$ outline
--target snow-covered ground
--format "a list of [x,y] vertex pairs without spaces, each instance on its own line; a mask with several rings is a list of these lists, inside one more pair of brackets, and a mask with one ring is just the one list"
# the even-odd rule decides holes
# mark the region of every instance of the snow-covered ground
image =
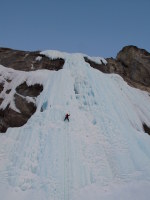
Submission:
[[[150,136],[143,131],[143,121],[150,127],[150,96],[145,92],[131,87],[126,84],[120,76],[112,74],[104,74],[97,70],[91,68],[89,64],[85,62],[82,54],[68,54],[54,51],[47,51],[41,53],[53,58],[61,57],[65,59],[65,64],[63,69],[56,72],[46,70],[42,70],[34,72],[17,72],[13,70],[0,67],[1,74],[6,73],[14,82],[10,88],[14,88],[8,97],[8,101],[2,104],[3,109],[8,103],[14,108],[16,107],[11,99],[16,86],[25,80],[30,84],[40,83],[44,85],[44,90],[36,100],[37,108],[36,112],[23,127],[17,128],[9,128],[5,134],[0,134],[0,200],[29,200],[33,199],[40,200],[125,200],[149,200],[150,196]],[[64,121],[64,116],[68,111],[70,114],[70,122]],[[106,62],[101,57],[98,62]],[[97,62],[99,58],[93,58],[89,57]],[[43,113],[40,111],[42,106]]]

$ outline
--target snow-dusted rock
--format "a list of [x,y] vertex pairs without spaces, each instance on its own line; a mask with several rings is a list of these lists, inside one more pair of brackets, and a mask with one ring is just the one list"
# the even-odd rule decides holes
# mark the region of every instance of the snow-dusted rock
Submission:
[[62,69],[64,62],[65,61],[61,58],[54,59],[50,59],[43,54],[40,54],[40,51],[31,52],[29,51],[23,51],[15,50],[7,48],[0,48],[0,64],[6,67],[7,67],[18,70],[25,71],[33,71],[41,69],[56,70],[56,71]]
[[85,58],[85,61],[89,63],[92,67],[97,69],[105,73],[113,73],[118,74],[123,77],[124,80],[130,85],[139,89],[149,91],[150,93],[150,53],[143,49],[138,48],[134,46],[126,46],[118,53],[116,59],[112,58],[108,58],[106,59],[107,63],[97,64],[99,63],[94,62],[89,59]]

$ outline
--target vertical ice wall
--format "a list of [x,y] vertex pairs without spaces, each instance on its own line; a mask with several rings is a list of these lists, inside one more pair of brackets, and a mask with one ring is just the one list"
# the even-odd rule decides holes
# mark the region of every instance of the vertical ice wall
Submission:
[[[90,67],[89,64],[84,62],[83,54],[63,54],[49,51],[44,54],[53,58],[57,56],[65,58],[65,64],[63,69],[57,72],[41,71],[41,77],[44,76],[44,89],[37,101],[38,108],[27,124],[19,128],[9,128],[6,134],[1,135],[0,140],[0,193],[3,200],[16,199],[27,200],[25,199],[50,200],[67,200],[78,199],[78,194],[87,187],[89,192],[93,187],[98,188],[106,187],[112,185],[118,185],[128,183],[134,181],[150,181],[150,137],[142,131],[142,122],[150,124],[150,98],[147,93],[130,87],[117,75],[106,75]],[[70,113],[70,122],[64,121],[64,117],[67,112]]]

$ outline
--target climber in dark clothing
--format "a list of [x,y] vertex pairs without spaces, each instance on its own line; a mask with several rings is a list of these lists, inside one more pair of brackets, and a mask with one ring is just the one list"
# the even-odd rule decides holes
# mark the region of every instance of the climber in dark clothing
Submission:
[[66,120],[68,120],[69,123],[69,118],[70,114],[67,113],[65,116],[64,122]]

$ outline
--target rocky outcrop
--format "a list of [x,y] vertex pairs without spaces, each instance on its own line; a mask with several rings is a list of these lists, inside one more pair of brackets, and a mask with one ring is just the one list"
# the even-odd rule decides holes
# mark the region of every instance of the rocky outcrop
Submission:
[[[0,132],[6,132],[7,128],[12,127],[19,127],[25,124],[28,120],[34,113],[36,111],[36,107],[35,102],[36,101],[30,102],[26,99],[27,95],[28,97],[32,97],[33,99],[37,97],[43,89],[43,86],[36,84],[28,87],[26,83],[24,83],[22,84],[16,88],[16,93],[14,96],[14,100],[16,107],[20,112],[16,112],[15,110],[11,109],[9,105],[3,110],[2,108],[0,111]],[[0,106],[3,101],[3,99],[0,99]]]
[[134,46],[128,46],[126,47],[125,47],[119,52],[117,56],[117,60],[121,62],[124,66],[126,74],[126,75],[129,79],[142,85],[148,87],[150,87],[150,53],[143,49],[140,49]]
[[[143,49],[138,48],[135,46],[126,46],[118,53],[116,59],[112,58],[107,58],[107,64],[101,63],[103,64],[98,64],[86,57],[84,57],[85,61],[89,63],[92,67],[97,69],[103,72],[104,73],[115,73],[121,75],[124,79],[126,81],[132,86],[140,89],[149,91],[150,93],[150,53]],[[40,54],[40,51],[31,52],[29,51],[23,51],[15,50],[7,48],[0,48],[0,64],[4,65],[6,67],[12,68],[17,70],[26,71],[34,71],[40,69],[57,70],[62,69],[65,61],[61,58],[55,59],[50,59],[44,55]],[[2,88],[2,86],[1,85],[0,88],[0,92]]]
[[31,52],[29,51],[23,51],[15,50],[7,48],[0,48],[0,64],[6,67],[12,68],[16,70],[27,71],[33,71],[41,69],[55,70],[57,71],[63,68],[64,62],[65,61],[61,58],[55,59],[50,59],[44,55],[40,54],[40,51]]
[[[19,112],[16,112],[18,111],[12,109],[9,104],[4,110],[0,108],[0,132],[6,132],[6,130],[10,127],[19,127],[25,124],[28,120],[34,113],[36,110],[36,97],[42,92],[43,88],[43,86],[39,84],[28,86],[26,82],[24,82],[15,89],[16,92],[13,97],[15,105]],[[8,68],[10,68],[21,71],[33,71],[43,69],[53,70],[57,71],[63,68],[64,62],[65,61],[61,58],[55,59],[51,59],[49,58],[44,55],[40,54],[40,51],[31,52],[27,51],[23,51],[15,50],[7,48],[0,48],[0,64]],[[0,83],[0,94],[4,89],[3,81],[0,82]],[[7,83],[8,87],[12,80],[5,80]],[[12,91],[9,89],[4,92],[8,94]],[[1,105],[4,99],[0,97],[0,105]],[[32,102],[28,101],[28,97],[30,98],[31,96]],[[7,99],[7,94],[6,97]]]
[[93,61],[92,62],[89,58],[85,57],[84,56],[85,61],[90,64],[90,66],[94,68],[99,70],[104,73],[112,73],[123,74],[124,72],[124,67],[121,63],[116,60],[112,58],[107,58],[106,61],[107,59],[107,64],[101,63],[103,64],[98,64]]
[[124,80],[130,85],[137,88],[148,91],[150,92],[150,52],[149,54],[146,50],[137,48],[136,46],[126,46],[118,53],[116,59],[112,58],[107,58],[107,63],[106,65],[102,64],[102,65],[94,63],[92,60],[92,62],[86,59],[84,60],[87,62],[94,68],[95,68],[103,72],[104,73],[114,73],[118,74],[123,77]]
[[[132,86],[140,89],[145,90],[150,92],[150,54],[146,50],[140,49],[134,46],[126,46],[118,53],[116,58],[107,58],[107,65],[101,61],[102,64],[99,64],[91,60],[87,57],[84,57],[85,62],[89,63],[92,67],[97,69],[104,73],[114,73],[118,74],[123,77],[126,82]],[[10,127],[19,127],[25,124],[28,120],[33,114],[36,110],[36,98],[43,90],[43,86],[39,84],[31,85],[30,86],[25,82],[24,82],[15,88],[16,93],[12,96],[16,107],[19,111],[14,110],[8,105],[4,110],[0,108],[0,132],[5,132]],[[12,68],[16,70],[27,71],[33,71],[41,69],[56,70],[62,69],[65,61],[61,58],[55,59],[50,59],[44,55],[40,54],[40,51],[31,52],[27,51],[20,51],[7,48],[0,48],[0,64],[8,68]],[[11,85],[11,80],[7,77],[0,81],[0,93],[4,92],[4,96],[11,94],[11,90],[9,86],[9,82]],[[144,124],[143,128],[146,132],[150,134],[150,128]],[[0,100],[0,106],[4,100],[2,94]],[[4,91],[4,87],[5,81],[8,89]]]
[[150,127],[148,127],[144,122],[143,127],[143,128],[145,132],[146,133],[150,135]]
[[33,85],[29,86],[25,83],[27,82],[24,82],[24,83],[20,85],[16,88],[16,92],[19,94],[24,96],[24,97],[28,96],[33,97],[37,97],[43,90],[43,86],[38,84]]

